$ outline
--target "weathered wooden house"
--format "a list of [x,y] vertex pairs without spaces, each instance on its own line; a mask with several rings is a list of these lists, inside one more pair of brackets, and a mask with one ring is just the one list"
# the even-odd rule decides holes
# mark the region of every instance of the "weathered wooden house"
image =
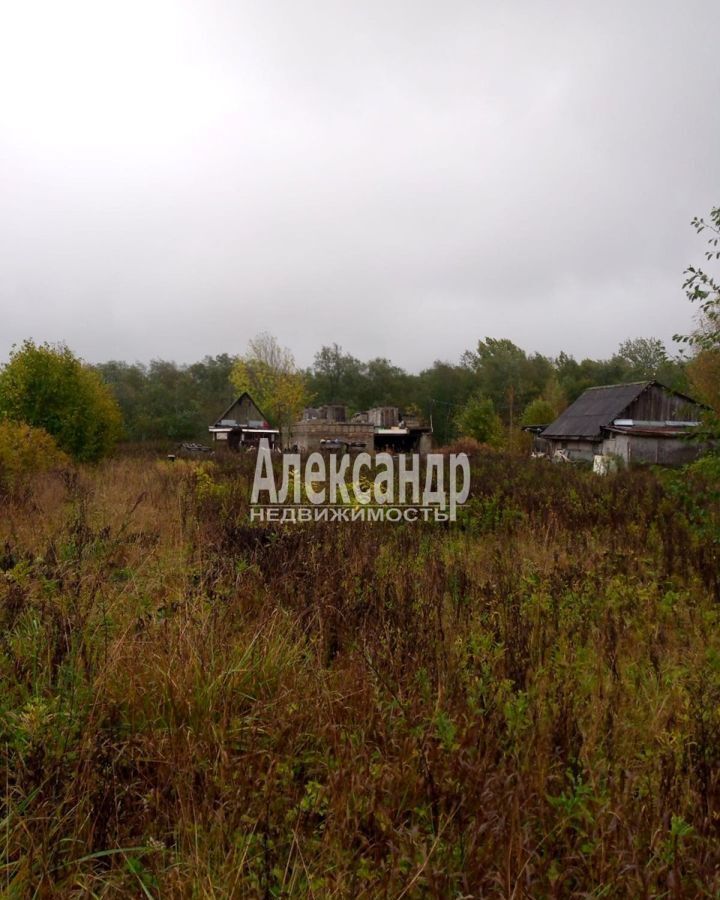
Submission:
[[280,431],[271,426],[252,398],[247,392],[243,392],[225,411],[214,424],[209,426],[209,431],[213,436],[214,442],[224,442],[230,449],[235,450],[258,446],[260,439],[264,438],[268,440],[270,447],[274,448],[279,442]]
[[707,446],[691,436],[700,423],[705,407],[692,399],[655,381],[645,381],[634,383],[589,388],[555,420],[541,432],[540,437],[551,456],[559,450],[572,460],[579,459],[590,461],[596,456],[613,456],[625,462],[670,465],[682,465],[697,458]]

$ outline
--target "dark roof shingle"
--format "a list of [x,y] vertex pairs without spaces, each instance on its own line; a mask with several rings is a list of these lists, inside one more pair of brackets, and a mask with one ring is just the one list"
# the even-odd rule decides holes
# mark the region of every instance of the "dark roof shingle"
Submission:
[[542,437],[571,438],[595,438],[601,436],[601,429],[610,425],[653,381],[643,381],[634,383],[595,387],[588,389],[564,411],[561,415],[542,432]]

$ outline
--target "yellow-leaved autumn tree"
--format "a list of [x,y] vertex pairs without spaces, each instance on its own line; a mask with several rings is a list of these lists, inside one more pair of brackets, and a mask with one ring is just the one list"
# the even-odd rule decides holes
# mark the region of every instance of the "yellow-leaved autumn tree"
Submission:
[[297,368],[292,352],[287,348],[281,347],[275,337],[266,331],[249,341],[247,353],[237,361],[230,375],[231,382],[238,392],[247,391],[272,423],[279,427],[287,427],[297,420],[310,399],[304,374]]
[[713,349],[701,349],[687,364],[687,373],[694,395],[713,409],[716,413],[720,413],[720,351]]

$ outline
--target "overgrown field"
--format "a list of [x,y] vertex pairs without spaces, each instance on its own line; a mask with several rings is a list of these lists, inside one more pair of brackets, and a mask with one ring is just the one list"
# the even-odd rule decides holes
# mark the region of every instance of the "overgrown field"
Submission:
[[720,895],[720,501],[712,466],[684,475],[634,471],[603,479],[570,468],[488,454],[474,459],[472,499],[457,524],[249,524],[247,510],[252,459],[204,464],[127,456],[87,469],[40,474],[30,487],[0,499],[0,888],[7,897],[633,897],[716,897]]

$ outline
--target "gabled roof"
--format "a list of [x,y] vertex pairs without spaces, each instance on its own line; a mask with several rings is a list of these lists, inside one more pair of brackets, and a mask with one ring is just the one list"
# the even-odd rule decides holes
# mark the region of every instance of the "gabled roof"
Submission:
[[609,427],[646,389],[654,386],[700,409],[708,409],[705,405],[654,380],[589,388],[552,423],[542,433],[542,437],[559,438],[600,438],[602,429]]
[[600,436],[602,428],[607,427],[635,400],[651,385],[657,383],[652,381],[644,381],[632,383],[589,388],[576,400],[553,422],[542,433],[542,437],[583,438],[595,438]]
[[269,421],[252,397],[247,391],[242,392],[216,420],[218,422],[227,417],[228,413],[230,413],[232,409],[246,397],[258,412],[264,421],[269,422]]

